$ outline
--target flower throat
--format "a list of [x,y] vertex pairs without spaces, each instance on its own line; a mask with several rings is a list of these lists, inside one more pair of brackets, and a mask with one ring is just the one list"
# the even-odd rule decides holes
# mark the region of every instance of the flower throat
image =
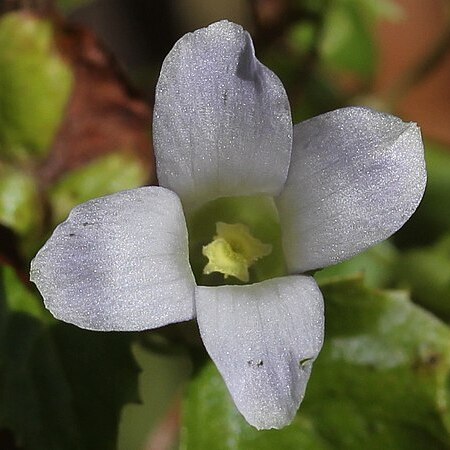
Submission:
[[282,249],[280,228],[277,209],[272,198],[268,196],[246,196],[242,197],[225,197],[214,200],[204,205],[188,218],[190,262],[198,285],[216,286],[220,285],[249,284],[284,275],[287,273]]

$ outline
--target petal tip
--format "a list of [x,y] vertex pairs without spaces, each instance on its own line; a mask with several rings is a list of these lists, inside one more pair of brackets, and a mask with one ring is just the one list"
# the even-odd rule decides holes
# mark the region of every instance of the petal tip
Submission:
[[295,417],[299,407],[302,399],[301,398],[299,403],[296,407],[286,408],[275,410],[273,409],[264,411],[260,410],[254,415],[249,416],[247,413],[244,417],[248,423],[259,431],[264,430],[269,430],[274,429],[279,430],[286,427],[292,423]]
[[257,60],[250,35],[241,26],[229,21],[223,20],[183,36],[175,45],[164,61],[156,89],[153,128],[153,138],[159,184],[173,189],[182,199],[186,210],[193,210],[203,204],[220,197],[247,195],[279,195],[287,177],[292,145],[292,124],[289,102],[281,80]]
[[[405,122],[397,117],[365,107],[353,106],[326,113],[296,125],[294,129],[294,149],[285,190],[278,202],[285,239],[284,247],[289,269],[294,272],[312,270],[342,261],[389,237],[403,226],[417,208],[423,196],[427,178],[423,143],[420,129],[415,122]],[[302,240],[296,239],[300,233]]]

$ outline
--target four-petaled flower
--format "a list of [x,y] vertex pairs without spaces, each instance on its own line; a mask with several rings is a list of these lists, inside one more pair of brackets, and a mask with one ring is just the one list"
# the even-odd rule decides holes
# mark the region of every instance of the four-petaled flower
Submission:
[[249,423],[260,429],[283,427],[291,422],[301,402],[313,362],[321,349],[323,338],[323,298],[312,276],[305,274],[348,258],[391,235],[402,226],[418,206],[427,182],[420,129],[393,116],[358,107],[343,108],[293,126],[287,96],[279,79],[255,58],[251,37],[239,26],[223,20],[180,38],[164,62],[157,87],[154,115],[154,143],[160,187],[144,187],[92,200],[75,208],[32,261],[31,277],[44,297],[45,303],[56,318],[93,330],[145,330],[196,317],[205,347],[220,371],[239,411]]

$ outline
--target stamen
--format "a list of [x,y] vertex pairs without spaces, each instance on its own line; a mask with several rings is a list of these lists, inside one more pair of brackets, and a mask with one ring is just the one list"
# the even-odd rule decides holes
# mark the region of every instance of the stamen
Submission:
[[229,224],[222,222],[216,222],[216,234],[211,243],[203,247],[202,252],[209,260],[208,264],[204,267],[203,274],[209,274],[215,272],[223,273],[224,277],[232,276],[244,282],[249,282],[249,268],[259,259],[270,254],[272,250],[272,245],[264,243],[252,236],[248,227],[243,224]]

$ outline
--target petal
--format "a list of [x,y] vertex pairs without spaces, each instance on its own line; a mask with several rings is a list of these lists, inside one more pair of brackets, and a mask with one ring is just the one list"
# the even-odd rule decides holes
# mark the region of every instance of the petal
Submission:
[[302,400],[310,374],[312,361],[316,358],[322,346],[324,321],[323,298],[313,278],[305,276],[294,276],[268,280],[257,284],[242,286],[198,287],[196,295],[196,304],[199,327],[206,349],[217,366],[224,379],[238,409],[249,423],[259,429],[280,428],[291,422]]
[[292,124],[288,100],[283,86],[279,79],[256,59],[250,35],[237,25],[224,20],[186,35],[178,41],[163,63],[156,93],[153,128],[159,184],[177,192],[184,204],[191,208],[218,197],[263,193],[274,195],[280,192],[287,176],[292,142]]
[[415,124],[402,122],[399,118],[364,108],[350,107],[324,114],[294,126],[294,145],[287,183],[278,203],[283,233],[283,245],[289,272],[304,272],[337,263],[350,257],[391,235],[403,225],[416,209],[422,197],[426,182],[426,175],[423,146],[420,131]]
[[36,256],[31,265],[31,280],[35,282],[43,297],[46,306],[56,318],[91,330],[140,330],[157,327],[170,323],[191,319],[194,315],[193,297],[195,286],[188,260],[187,230],[179,198],[173,193],[160,187],[144,187],[92,200],[74,208],[65,222],[58,226],[52,236]]

